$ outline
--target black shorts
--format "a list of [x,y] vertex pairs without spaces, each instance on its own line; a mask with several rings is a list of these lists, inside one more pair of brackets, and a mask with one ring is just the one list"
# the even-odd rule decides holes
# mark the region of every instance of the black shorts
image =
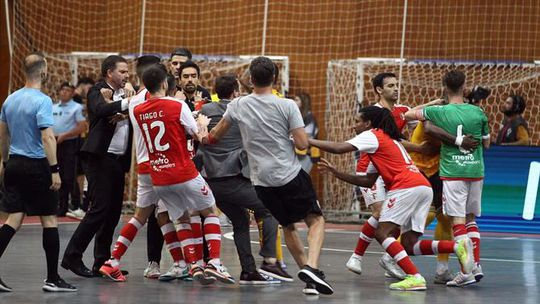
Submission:
[[431,185],[433,192],[433,206],[434,206],[436,210],[438,210],[442,208],[442,197],[443,185],[442,180],[441,180],[439,175],[439,171],[438,170],[435,174],[428,178],[429,181]]
[[297,176],[287,184],[279,187],[271,187],[255,186],[257,195],[264,205],[282,226],[287,226],[304,219],[310,214],[323,215],[318,203],[315,191],[314,191],[310,176],[305,171],[301,169]]
[[34,215],[44,216],[49,215],[56,215],[58,207],[58,197],[55,191],[49,190],[52,183],[50,168],[46,158],[38,159],[34,159],[22,156],[11,155],[7,163],[4,175],[4,196],[0,204],[0,210],[9,213],[15,213],[22,212],[29,216]]

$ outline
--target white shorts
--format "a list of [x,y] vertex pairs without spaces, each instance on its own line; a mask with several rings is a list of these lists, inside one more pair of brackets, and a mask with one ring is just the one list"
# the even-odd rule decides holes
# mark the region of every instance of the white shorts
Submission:
[[476,216],[481,216],[481,200],[483,184],[483,180],[476,181],[456,180],[443,180],[443,195],[442,204],[443,212],[445,215],[457,217],[466,217],[467,214],[473,214]]
[[164,186],[154,186],[155,191],[159,197],[164,203],[168,211],[170,219],[174,221],[178,220],[186,211],[198,211],[203,210],[212,206],[216,203],[211,189],[200,174],[196,177],[186,182]]
[[[361,191],[362,194],[367,207],[369,208],[369,206],[377,202],[382,202],[386,200],[386,194],[387,196],[385,185],[383,180],[381,176],[379,176],[376,181],[374,185],[370,188],[360,187]],[[357,173],[357,175],[366,175],[362,173],[361,173]]]
[[156,215],[163,212],[166,212],[167,210],[163,202],[159,198],[153,187],[150,174],[138,174],[137,192],[137,196],[136,207],[141,208],[145,208],[151,206],[156,206],[156,210],[155,213]]
[[401,234],[411,230],[420,233],[424,233],[425,221],[429,212],[433,197],[433,192],[431,188],[427,186],[418,186],[413,188],[394,190],[387,192],[387,199],[383,205],[379,222],[391,222],[401,226]]

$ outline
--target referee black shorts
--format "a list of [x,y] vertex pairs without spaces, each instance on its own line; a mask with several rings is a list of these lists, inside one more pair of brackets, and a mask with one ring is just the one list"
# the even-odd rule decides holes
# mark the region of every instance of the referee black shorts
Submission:
[[52,183],[50,168],[46,158],[36,159],[11,154],[6,166],[4,176],[4,196],[0,204],[0,210],[9,213],[15,213],[22,212],[29,216],[36,215],[41,216],[56,215],[58,207],[58,197],[55,191],[49,190]]
[[314,191],[310,176],[302,168],[296,177],[288,183],[279,187],[271,187],[255,186],[257,195],[264,205],[282,226],[287,226],[305,219],[310,214],[323,215],[318,203],[315,191]]

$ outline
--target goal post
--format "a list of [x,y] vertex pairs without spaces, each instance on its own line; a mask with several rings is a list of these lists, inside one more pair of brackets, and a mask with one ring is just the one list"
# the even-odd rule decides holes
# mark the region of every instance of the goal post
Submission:
[[[466,89],[470,90],[475,84],[491,89],[491,95],[479,104],[488,117],[492,140],[496,137],[504,117],[499,105],[511,94],[518,94],[523,96],[527,103],[524,115],[529,125],[532,145],[540,145],[540,139],[537,132],[540,128],[540,62],[528,63],[504,62],[472,62],[429,60],[404,60],[397,58],[358,58],[345,60],[332,60],[327,63],[327,91],[325,117],[327,140],[342,142],[353,137],[354,116],[358,109],[377,102],[377,96],[370,81],[374,76],[383,72],[391,72],[398,75],[401,67],[402,73],[400,87],[400,103],[412,107],[443,96],[442,77],[448,70],[457,69],[463,71],[466,76]],[[337,221],[354,219],[365,208],[362,197],[358,195],[353,186],[326,175],[323,184],[323,204],[330,218]],[[336,165],[339,170],[354,173],[357,156],[352,154],[340,155],[327,154],[323,156]]]

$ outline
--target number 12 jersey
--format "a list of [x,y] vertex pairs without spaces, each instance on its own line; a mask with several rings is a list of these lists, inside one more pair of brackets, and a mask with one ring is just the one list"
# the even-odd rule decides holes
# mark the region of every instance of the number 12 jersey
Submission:
[[199,173],[190,157],[187,147],[186,133],[192,135],[196,134],[198,130],[197,124],[189,108],[185,102],[171,97],[163,97],[150,99],[134,108],[134,116],[141,131],[145,142],[149,157],[153,185],[160,186],[176,184],[185,182],[197,177]]

